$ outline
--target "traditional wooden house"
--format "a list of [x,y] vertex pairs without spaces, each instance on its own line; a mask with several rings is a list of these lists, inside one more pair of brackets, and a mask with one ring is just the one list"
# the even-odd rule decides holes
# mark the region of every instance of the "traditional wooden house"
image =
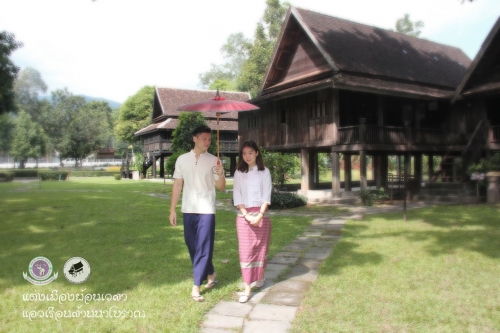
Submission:
[[[171,145],[172,133],[178,123],[178,119],[180,112],[176,109],[184,104],[193,103],[205,100],[209,100],[215,96],[216,92],[209,90],[193,90],[166,88],[156,87],[155,92],[151,124],[135,133],[135,136],[143,141],[143,152],[147,160],[146,167],[152,166],[152,176],[156,178],[156,161],[160,159],[160,177],[164,177],[164,162],[166,157],[172,155]],[[238,141],[237,126],[238,112],[231,112],[229,113],[223,113],[219,118],[220,144],[220,150],[221,156],[225,156],[229,158],[230,163],[229,167],[225,166],[229,170],[230,174],[234,173],[238,151]],[[249,100],[250,96],[248,93],[238,92],[220,92],[227,99],[243,101]],[[217,127],[217,123],[216,114],[208,112],[204,114],[207,121],[207,125],[215,131]]]
[[[341,197],[341,188],[349,192],[354,184],[351,177],[351,157],[357,154],[360,160],[360,186],[364,188],[367,175],[366,164],[367,156],[371,156],[373,176],[367,184],[385,188],[390,180],[388,169],[388,156],[404,156],[404,172],[422,184],[422,155],[429,156],[429,170],[434,171],[433,156],[459,156],[468,146],[482,116],[474,112],[475,104],[459,100],[454,106],[451,101],[475,92],[474,87],[482,91],[492,85],[478,87],[484,75],[483,71],[496,72],[491,76],[497,83],[493,85],[498,91],[498,46],[488,51],[464,83],[463,79],[472,62],[460,49],[386,30],[294,7],[290,7],[263,82],[259,96],[249,102],[259,106],[261,110],[240,113],[238,123],[239,140],[253,139],[267,150],[300,153],[302,164],[301,194],[324,186],[319,182],[318,153],[330,153],[332,158],[332,172],[331,197]],[[458,173],[453,162],[450,169],[441,166],[443,180],[458,180]],[[340,182],[340,156],[344,157],[344,182]],[[491,109],[498,108],[498,96],[486,101],[495,105]],[[491,117],[498,119],[498,111]],[[487,149],[499,148],[491,145]]]

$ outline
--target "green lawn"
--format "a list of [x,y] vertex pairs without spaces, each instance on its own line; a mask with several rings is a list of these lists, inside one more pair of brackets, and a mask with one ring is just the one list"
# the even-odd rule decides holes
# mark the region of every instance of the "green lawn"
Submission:
[[293,326],[293,333],[318,332],[451,332],[500,332],[500,206],[479,205],[475,206],[453,206],[413,210],[408,212],[408,222],[404,222],[400,213],[365,217],[364,221],[347,221],[341,242],[335,247],[332,255],[322,263],[318,280],[314,284],[300,309]]
[[[171,192],[171,185],[146,181],[117,181],[111,178],[76,179],[60,182],[0,183],[0,214],[1,218],[0,251],[0,332],[50,332],[196,332],[204,314],[222,299],[234,299],[241,278],[238,259],[234,209],[228,207],[217,212],[216,239],[214,261],[220,282],[216,288],[203,293],[206,299],[205,303],[194,303],[190,297],[192,283],[191,266],[188,253],[184,243],[182,226],[172,228],[168,221],[169,198],[163,197]],[[310,222],[310,218],[285,216],[273,218],[271,256],[297,237]],[[50,259],[59,277],[47,286],[36,286],[23,279],[23,272],[27,272],[30,261],[39,255]],[[74,256],[82,257],[88,261],[92,271],[88,280],[78,285],[69,283],[61,271],[65,262]],[[69,301],[69,298],[89,294],[127,294],[127,301]],[[24,301],[23,296],[57,293],[59,301]],[[89,310],[110,311],[113,318],[83,318]],[[146,318],[123,318],[122,311],[135,311]],[[230,202],[230,194],[218,194],[222,201]],[[55,318],[64,313],[80,318]],[[25,318],[36,311],[36,318]],[[39,318],[51,313],[54,318]],[[230,260],[226,265],[220,262],[225,259]]]

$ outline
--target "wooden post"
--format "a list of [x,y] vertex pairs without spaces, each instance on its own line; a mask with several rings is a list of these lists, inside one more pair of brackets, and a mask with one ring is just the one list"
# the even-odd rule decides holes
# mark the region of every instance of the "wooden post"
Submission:
[[366,151],[363,150],[359,152],[360,164],[360,189],[362,190],[366,190],[367,186],[366,187],[367,181],[366,176],[367,172],[366,158]]
[[351,191],[352,189],[352,183],[351,185],[352,177],[352,165],[351,161],[352,155],[348,154],[344,154],[344,191]]
[[307,149],[301,149],[301,191],[303,195],[306,195],[309,190],[309,174],[310,176],[309,169],[309,153]]
[[333,150],[334,149],[332,146],[332,153],[331,151],[332,159],[332,196],[335,198],[341,197],[340,184],[340,157],[338,152]]

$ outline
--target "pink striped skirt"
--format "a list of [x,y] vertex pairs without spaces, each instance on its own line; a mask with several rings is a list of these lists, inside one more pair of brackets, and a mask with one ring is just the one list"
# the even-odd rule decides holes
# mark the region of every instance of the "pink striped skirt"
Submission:
[[[246,284],[250,284],[264,277],[264,273],[267,263],[267,257],[270,239],[271,229],[271,224],[270,219],[266,212],[259,224],[254,226],[247,222],[241,214],[238,214],[236,220],[236,225],[239,247],[239,254],[240,264],[243,280]],[[245,210],[251,215],[257,216],[260,210],[260,207],[250,207]]]

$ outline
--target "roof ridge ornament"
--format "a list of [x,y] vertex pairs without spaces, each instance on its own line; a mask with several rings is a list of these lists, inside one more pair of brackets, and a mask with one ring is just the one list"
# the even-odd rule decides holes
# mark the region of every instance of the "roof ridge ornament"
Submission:
[[221,96],[220,97],[219,90],[220,89],[217,89],[216,94],[216,96],[210,99],[213,100],[217,101],[221,100],[225,100],[225,98]]

